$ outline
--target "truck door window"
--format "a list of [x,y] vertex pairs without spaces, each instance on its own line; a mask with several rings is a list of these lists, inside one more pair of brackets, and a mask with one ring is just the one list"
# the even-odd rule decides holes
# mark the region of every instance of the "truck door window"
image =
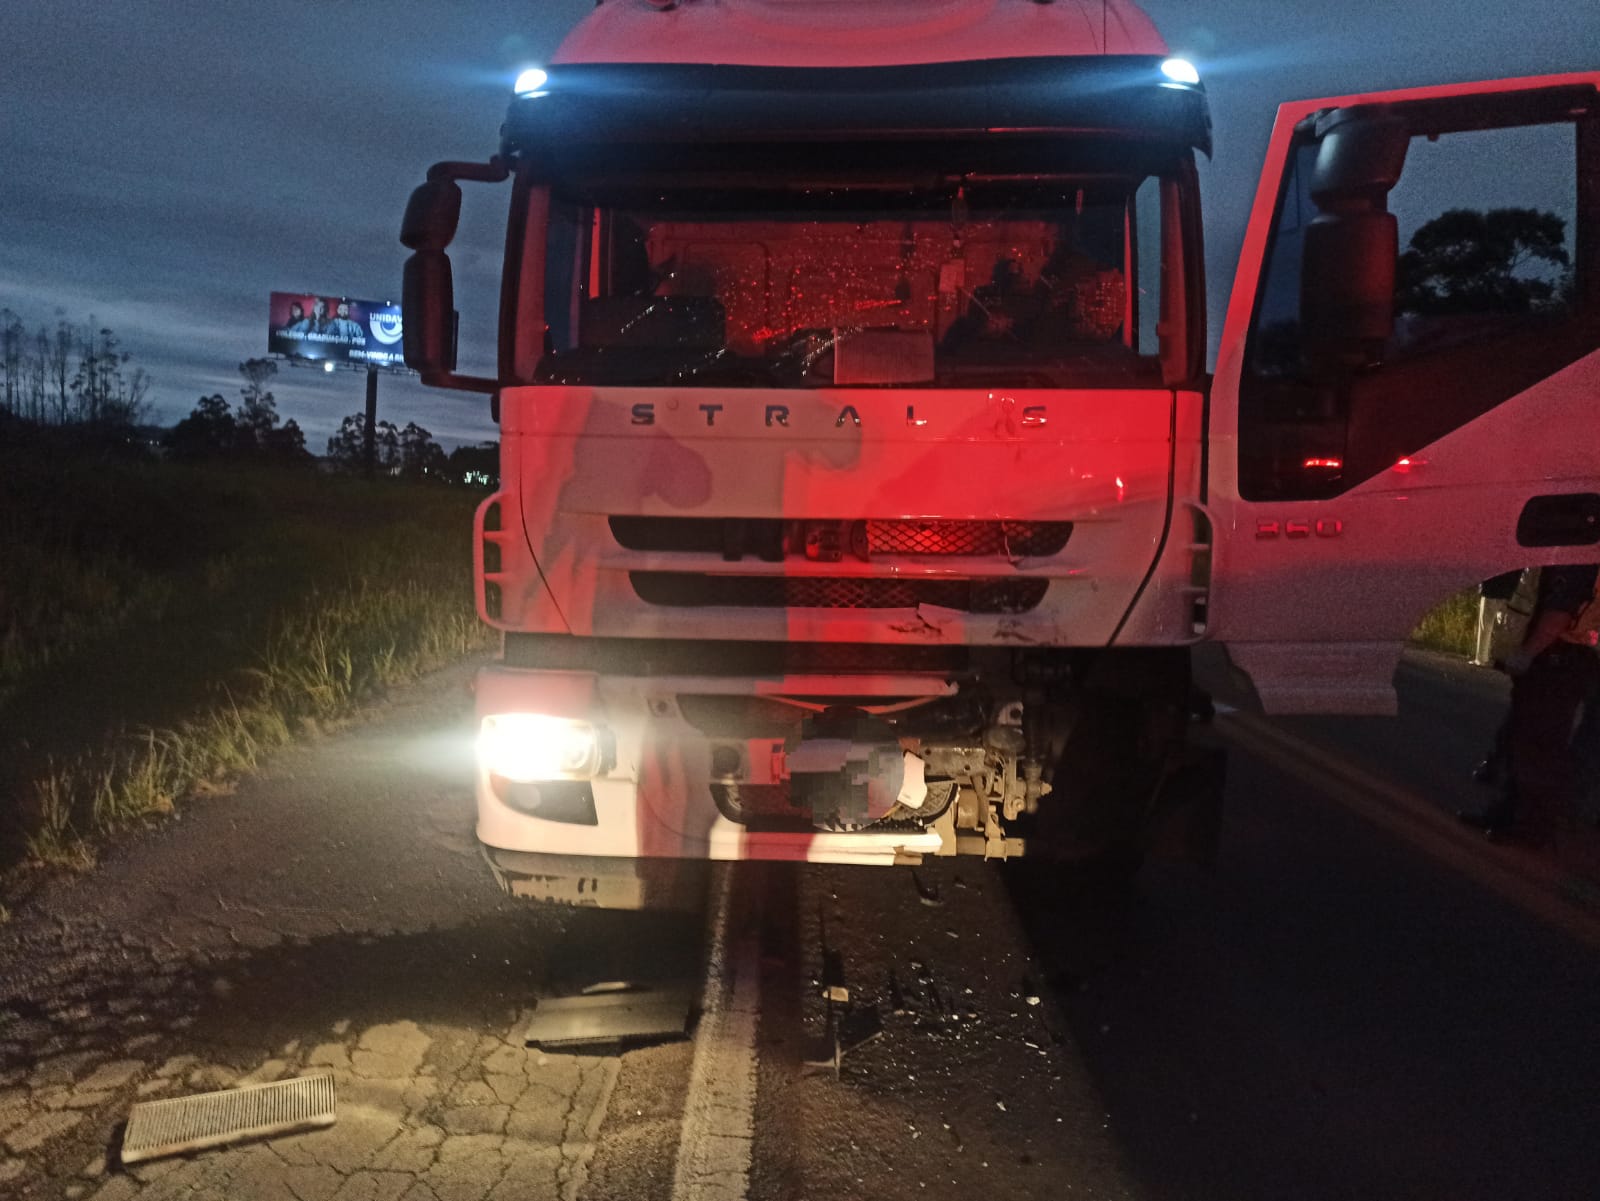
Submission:
[[1429,102],[1383,110],[1407,123],[1403,170],[1383,200],[1399,231],[1391,333],[1361,361],[1332,368],[1316,354],[1316,333],[1300,319],[1308,294],[1322,285],[1303,258],[1312,224],[1337,219],[1313,194],[1320,145],[1314,129],[1303,130],[1281,192],[1271,247],[1259,287],[1240,389],[1240,491],[1246,499],[1307,499],[1338,495],[1600,347],[1600,313],[1592,264],[1600,222],[1594,188],[1579,195],[1580,159],[1600,155],[1588,106],[1510,94],[1457,102]]
[[1143,181],[1135,192],[1131,220],[1130,255],[1134,262],[1134,287],[1130,289],[1130,344],[1143,355],[1155,354],[1159,347],[1157,329],[1160,320],[1161,272],[1161,181],[1154,176]]
[[878,188],[712,189],[606,197],[558,196],[552,207],[546,290],[546,314],[571,313],[574,319],[550,320],[550,348],[538,372],[542,381],[654,387],[680,385],[810,388],[862,383],[926,387],[1022,387],[1147,386],[1161,379],[1152,325],[1160,308],[1161,207],[1158,181],[1095,178],[1047,184],[956,183],[914,192]]

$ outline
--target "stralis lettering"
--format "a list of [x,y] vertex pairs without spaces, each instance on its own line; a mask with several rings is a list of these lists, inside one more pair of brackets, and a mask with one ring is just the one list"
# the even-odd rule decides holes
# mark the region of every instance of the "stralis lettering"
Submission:
[[[767,404],[761,418],[765,428],[791,430],[791,406],[784,404]],[[832,424],[834,428],[859,428],[866,424],[856,405],[844,405],[834,413]],[[656,402],[640,402],[630,407],[630,423],[636,426],[653,426],[657,424]],[[1041,427],[1047,423],[1047,406],[1032,405],[1022,408],[1020,426]],[[703,416],[706,428],[717,428],[717,417],[725,411],[724,404],[699,404],[697,411]],[[906,405],[904,424],[915,429],[930,425],[929,418],[919,416],[914,405]],[[1015,433],[1017,423],[1009,409],[1003,413],[1010,432]]]

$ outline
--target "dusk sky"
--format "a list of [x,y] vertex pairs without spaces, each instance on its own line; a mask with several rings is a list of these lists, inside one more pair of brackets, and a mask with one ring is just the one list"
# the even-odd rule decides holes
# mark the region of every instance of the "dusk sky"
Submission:
[[[404,252],[395,238],[407,194],[436,159],[489,157],[517,68],[543,62],[592,0],[403,0],[388,4],[158,0],[8,0],[0,14],[6,45],[0,88],[5,169],[0,174],[0,302],[34,327],[64,317],[110,326],[155,381],[150,397],[158,421],[174,421],[210,392],[237,400],[239,361],[266,354],[267,296],[274,289],[397,299]],[[1209,89],[1216,127],[1216,159],[1202,168],[1213,320],[1222,309],[1276,103],[1358,90],[1600,68],[1600,4],[1592,0],[1441,0],[1405,5],[1386,0],[1325,3],[1153,0],[1144,5],[1173,47],[1198,62]],[[464,343],[493,316],[506,193],[469,187],[467,219],[454,250]],[[379,414],[398,424],[415,419],[446,443],[494,437],[484,397],[426,391],[409,378],[384,377]],[[275,387],[281,414],[298,419],[318,453],[343,416],[362,408],[363,377],[284,368]]]

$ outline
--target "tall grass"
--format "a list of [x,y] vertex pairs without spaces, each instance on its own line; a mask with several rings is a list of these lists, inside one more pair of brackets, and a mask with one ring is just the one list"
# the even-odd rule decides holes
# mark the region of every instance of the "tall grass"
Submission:
[[[489,638],[471,608],[468,532],[473,495],[445,489],[325,478],[121,464],[67,469],[66,475],[107,472],[80,490],[24,465],[0,484],[0,557],[9,566],[0,581],[0,791],[12,859],[83,866],[96,838],[170,812],[190,794],[223,789],[300,731],[343,718],[389,687],[487,646]],[[104,508],[115,495],[130,496],[143,512]]]
[[1469,657],[1475,653],[1479,590],[1473,587],[1454,595],[1426,614],[1411,635],[1411,642],[1426,648]]

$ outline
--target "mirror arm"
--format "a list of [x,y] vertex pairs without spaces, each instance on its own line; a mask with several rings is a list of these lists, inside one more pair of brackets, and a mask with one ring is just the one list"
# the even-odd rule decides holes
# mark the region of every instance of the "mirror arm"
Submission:
[[491,395],[498,391],[500,385],[497,380],[485,377],[462,375],[454,372],[442,373],[419,372],[423,385],[484,395]]
[[493,183],[504,182],[510,175],[509,165],[499,156],[494,156],[487,162],[445,161],[433,164],[426,173],[429,183],[445,180]]

